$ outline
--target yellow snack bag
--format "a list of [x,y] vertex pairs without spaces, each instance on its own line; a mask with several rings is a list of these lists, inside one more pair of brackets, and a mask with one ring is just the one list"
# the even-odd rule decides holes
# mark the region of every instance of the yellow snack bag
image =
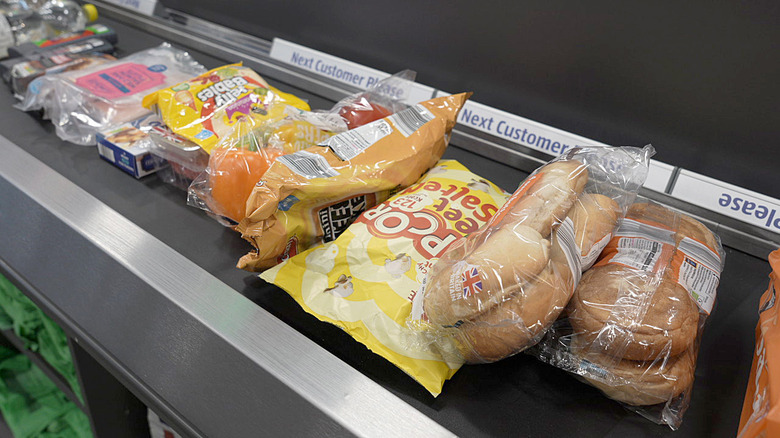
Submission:
[[294,95],[282,92],[269,85],[265,80],[252,70],[238,63],[220,67],[182,83],[147,95],[143,100],[143,106],[158,113],[169,128],[176,133],[199,145],[209,153],[222,138],[231,133],[236,122],[243,117],[251,117],[257,122],[278,120],[285,116],[285,109],[287,105],[304,110],[311,109],[307,103]]
[[249,270],[261,270],[272,266],[318,243],[332,241],[363,211],[383,201],[395,191],[413,184],[427,170],[436,164],[444,152],[459,112],[471,93],[464,93],[429,100],[384,118],[331,137],[326,142],[327,146],[317,146],[279,157],[254,188],[247,202],[246,216],[235,228],[257,249],[239,260],[238,267]]
[[440,162],[415,184],[381,204],[365,212],[334,241],[322,246],[310,249],[261,274],[261,278],[284,289],[307,311],[319,319],[341,327],[357,340],[407,373],[434,395],[440,394],[444,382],[456,372],[462,363],[446,362],[432,344],[421,337],[424,333],[407,327],[407,320],[412,310],[412,302],[429,270],[440,255],[454,242],[464,235],[476,231],[492,217],[508,197],[500,188],[472,173],[453,159]]

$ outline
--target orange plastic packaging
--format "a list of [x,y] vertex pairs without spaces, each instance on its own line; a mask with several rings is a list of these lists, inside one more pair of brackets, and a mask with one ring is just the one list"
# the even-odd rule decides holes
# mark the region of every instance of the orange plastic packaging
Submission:
[[739,426],[738,438],[776,437],[780,435],[780,371],[780,329],[778,329],[778,307],[776,303],[776,293],[780,286],[780,248],[769,255],[769,260],[772,270],[770,274],[770,283],[768,288],[761,298],[759,310],[759,322],[756,329],[756,348],[750,375]]

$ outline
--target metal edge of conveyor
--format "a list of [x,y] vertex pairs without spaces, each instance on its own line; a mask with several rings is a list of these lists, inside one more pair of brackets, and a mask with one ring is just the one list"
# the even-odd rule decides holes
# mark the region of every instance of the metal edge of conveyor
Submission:
[[[173,10],[167,10],[169,19],[143,16],[129,10],[95,0],[106,16],[180,44],[210,53],[218,52],[223,53],[225,58],[243,59],[260,73],[334,102],[358,90],[326,78],[317,77],[301,69],[272,60],[269,55],[271,42]],[[702,220],[720,235],[724,244],[732,248],[760,258],[765,258],[773,250],[780,247],[780,235],[767,230],[694,205],[662,193],[643,188],[640,193],[643,198],[663,203]],[[458,125],[453,131],[452,146],[462,148],[525,172],[529,173],[551,158],[546,154],[467,127]],[[675,167],[675,175],[680,171]]]
[[[169,303],[180,308],[268,373],[289,391],[297,394],[334,422],[359,436],[380,436],[391,431],[400,435],[413,435],[422,430],[432,436],[453,436],[450,432],[388,391],[225,284],[5,138],[0,135],[0,177],[16,188],[152,288]],[[79,332],[80,322],[71,318],[91,318],[88,308],[77,316],[60,314],[58,319],[68,321],[68,328],[76,331],[81,342],[96,352],[118,373],[144,393],[146,399],[150,398],[178,423],[186,426],[187,433],[198,437],[197,418],[181,418],[175,406],[169,406],[154,388],[149,388],[138,374],[112,358],[111,348],[122,348],[117,345],[99,345],[92,333]],[[223,321],[234,319],[230,309],[242,308],[242,327],[227,325]],[[204,401],[202,409],[209,409],[208,402]],[[12,210],[0,211],[4,214],[12,214]],[[261,417],[272,413],[257,413]]]

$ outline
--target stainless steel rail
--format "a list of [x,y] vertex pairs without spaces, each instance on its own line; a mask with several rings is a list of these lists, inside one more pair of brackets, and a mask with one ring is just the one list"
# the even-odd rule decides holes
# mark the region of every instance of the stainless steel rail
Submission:
[[28,280],[24,291],[64,325],[80,346],[86,349],[145,402],[188,436],[256,436],[259,430],[272,436],[307,434],[378,436],[390,433],[409,437],[422,430],[430,436],[453,436],[447,430],[190,261],[2,136],[0,140],[0,200],[0,261],[18,269],[15,274]]

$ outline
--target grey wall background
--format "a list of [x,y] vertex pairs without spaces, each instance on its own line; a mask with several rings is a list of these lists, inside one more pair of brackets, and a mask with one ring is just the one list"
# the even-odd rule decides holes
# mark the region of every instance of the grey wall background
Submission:
[[408,0],[329,2],[310,0],[288,1],[263,1],[163,0],[164,5],[268,39],[279,37],[388,72],[409,68],[418,71],[418,81],[450,92],[475,90],[474,100],[609,144],[654,144],[658,152],[657,159],[773,196],[780,197],[780,55],[780,2],[766,0],[718,2],[699,0],[685,2],[565,1],[510,1]]

